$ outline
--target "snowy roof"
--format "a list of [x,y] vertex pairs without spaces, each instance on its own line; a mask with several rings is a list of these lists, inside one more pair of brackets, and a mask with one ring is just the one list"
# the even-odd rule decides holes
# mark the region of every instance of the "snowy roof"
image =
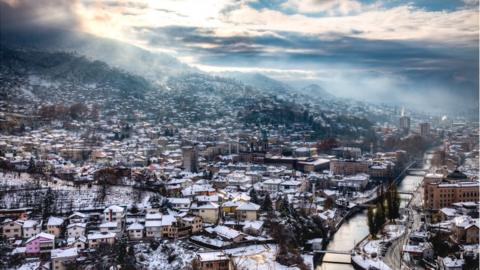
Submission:
[[207,202],[206,204],[199,206],[195,207],[198,209],[218,209],[219,207],[219,205],[215,203],[211,202]]
[[74,257],[78,256],[77,248],[75,246],[74,248],[62,249],[55,249],[51,250],[51,257],[52,259],[63,258],[67,258]]
[[454,216],[456,214],[456,210],[452,208],[444,208],[440,209],[441,212],[447,216]]
[[190,202],[191,202],[189,198],[167,198],[168,201],[173,204],[190,204]]
[[107,223],[103,223],[99,225],[99,228],[116,228],[118,227],[118,223],[116,222],[105,222]]
[[75,227],[79,227],[86,228],[86,223],[72,223],[68,225],[67,228],[67,229]]
[[134,223],[130,225],[127,228],[127,230],[143,230],[144,228],[144,226],[142,224],[138,223]]
[[62,225],[64,221],[63,218],[55,217],[49,217],[48,221],[47,226],[58,226]]
[[260,230],[263,226],[264,222],[262,221],[245,221],[243,228],[244,230],[250,228],[256,230]]
[[75,212],[67,218],[71,219],[77,217],[83,218],[87,218],[88,216],[89,215],[79,212]]
[[211,233],[215,232],[216,234],[221,236],[227,239],[233,239],[241,235],[241,232],[238,231],[222,225],[219,225],[213,228],[206,228],[207,232]]
[[171,226],[176,220],[176,218],[172,215],[164,215],[162,219],[162,226]]
[[258,211],[260,209],[260,205],[254,204],[256,203],[249,202],[248,203],[244,203],[237,207],[236,210],[245,211]]
[[31,242],[31,241],[36,239],[39,238],[45,238],[53,241],[55,238],[56,237],[52,234],[47,233],[43,232],[40,233],[28,239],[26,242],[27,243]]
[[92,233],[94,234],[90,234],[87,236],[88,240],[99,239],[114,238],[115,236],[115,234],[113,233]]
[[214,261],[223,260],[229,260],[229,257],[224,253],[220,251],[216,251],[214,252],[206,252],[198,253],[199,260],[202,262]]
[[145,223],[145,227],[161,227],[162,225],[162,221],[158,220],[153,220],[149,221],[146,221]]
[[164,214],[158,213],[147,213],[145,218],[147,221],[150,220],[161,220],[163,215]]
[[39,224],[40,223],[36,220],[26,220],[23,224],[23,228],[31,228]]
[[116,212],[123,212],[124,210],[124,208],[116,205],[114,205],[107,207],[104,211],[104,213],[108,213],[109,211]]

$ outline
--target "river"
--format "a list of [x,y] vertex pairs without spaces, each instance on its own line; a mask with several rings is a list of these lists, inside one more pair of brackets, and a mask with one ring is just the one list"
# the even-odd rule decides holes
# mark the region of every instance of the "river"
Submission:
[[[340,251],[351,250],[355,245],[357,243],[367,236],[369,232],[367,222],[366,209],[362,212],[359,212],[343,223],[330,242],[327,247],[327,250],[336,250]],[[336,254],[326,254],[323,259],[324,262],[316,267],[316,270],[350,270],[354,269],[350,263],[350,255]],[[397,189],[401,192],[413,192],[416,188],[416,186],[420,184],[423,178],[422,176],[416,176],[406,175]],[[432,158],[432,154],[427,153],[424,157],[424,161],[423,168],[430,168],[430,159]],[[404,205],[410,199],[410,195],[401,195],[402,205]],[[328,261],[343,262],[347,262],[347,264],[333,263]]]

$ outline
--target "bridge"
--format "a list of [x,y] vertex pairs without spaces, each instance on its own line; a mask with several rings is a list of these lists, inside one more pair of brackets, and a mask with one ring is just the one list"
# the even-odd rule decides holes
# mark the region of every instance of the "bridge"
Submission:
[[410,169],[409,169],[405,172],[409,175],[418,176],[423,176],[428,173],[428,170],[424,169],[412,168]]
[[314,250],[313,253],[328,254],[326,253],[331,254],[336,254],[349,255],[351,254],[351,250],[346,251],[332,250]]

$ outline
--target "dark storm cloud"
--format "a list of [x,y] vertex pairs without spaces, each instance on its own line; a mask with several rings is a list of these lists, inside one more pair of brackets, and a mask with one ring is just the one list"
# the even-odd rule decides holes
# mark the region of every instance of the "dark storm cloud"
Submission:
[[199,56],[200,63],[222,65],[251,65],[252,60],[268,63],[274,61],[284,60],[284,65],[288,67],[297,66],[313,66],[317,64],[334,63],[346,63],[366,67],[396,70],[414,70],[415,74],[427,70],[445,70],[468,69],[479,66],[471,59],[472,55],[478,55],[478,50],[471,48],[455,48],[447,47],[411,41],[397,41],[373,40],[342,36],[332,34],[327,37],[289,32],[266,32],[254,35],[217,36],[211,29],[192,27],[168,26],[169,27],[145,28],[135,28],[140,38],[148,41],[151,46],[168,47],[175,47]]
[[74,29],[79,23],[79,19],[76,15],[73,9],[76,2],[75,0],[56,0],[42,1],[20,0],[14,1],[10,4],[4,1],[0,0],[0,25],[2,30],[29,29],[29,28],[33,30],[37,27],[56,27],[68,29]]
[[[414,92],[420,89],[437,89],[430,94],[436,96],[452,91],[467,100],[478,100],[478,60],[478,50],[475,46],[469,47],[451,47],[446,45],[415,41],[372,40],[332,34],[327,36],[304,34],[293,32],[257,32],[253,35],[245,34],[239,34],[232,36],[219,36],[209,28],[169,26],[152,28],[136,28],[136,32],[141,39],[145,40],[153,47],[173,47],[182,53],[196,56],[197,62],[205,65],[229,67],[250,67],[283,69],[324,70],[326,66],[347,68],[360,70],[355,76],[369,78],[375,80],[379,78],[395,78],[396,90]],[[393,95],[394,88],[389,92]]]

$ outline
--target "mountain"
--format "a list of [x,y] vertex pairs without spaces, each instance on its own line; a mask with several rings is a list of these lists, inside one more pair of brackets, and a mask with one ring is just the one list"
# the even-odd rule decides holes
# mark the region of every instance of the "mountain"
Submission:
[[48,104],[71,104],[77,102],[82,102],[88,104],[117,100],[118,102],[130,100],[133,105],[135,100],[142,100],[146,92],[154,90],[154,86],[146,79],[109,66],[105,63],[97,60],[92,61],[82,56],[63,52],[50,52],[0,47],[0,93],[0,97],[10,105],[21,104],[30,108],[30,113],[34,113],[35,108]]
[[123,69],[129,72],[146,78],[154,82],[162,82],[166,76],[178,74],[185,72],[195,72],[198,71],[181,62],[174,57],[164,53],[154,53],[133,45],[110,39],[97,37],[89,34],[49,28],[40,28],[33,31],[29,29],[11,31],[3,30],[2,33],[1,45],[9,47],[30,49],[53,52],[57,51],[72,52],[82,55],[94,60],[99,60],[108,63],[109,65]]
[[325,99],[333,99],[336,97],[327,91],[322,87],[316,84],[311,84],[299,90],[300,93],[313,97]]
[[256,73],[229,72],[225,72],[219,74],[219,75],[236,79],[246,84],[270,93],[277,94],[283,94],[294,91],[294,90],[291,86],[287,84],[271,78],[262,74]]

